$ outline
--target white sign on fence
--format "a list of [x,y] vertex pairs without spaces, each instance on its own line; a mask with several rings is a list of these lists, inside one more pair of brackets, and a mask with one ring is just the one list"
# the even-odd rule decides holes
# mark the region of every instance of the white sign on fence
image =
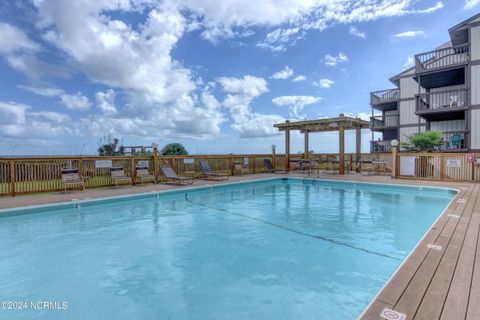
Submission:
[[400,175],[403,176],[415,176],[415,156],[401,156],[400,159]]
[[249,158],[246,157],[242,160],[244,160],[243,163],[244,161],[244,166],[247,167],[248,167],[249,162]]
[[95,168],[108,168],[112,167],[112,160],[95,160]]
[[446,159],[446,166],[450,168],[460,168],[462,163],[461,159]]
[[137,166],[140,167],[147,167],[148,169],[149,165],[149,161],[147,160],[140,160],[137,162]]
[[184,158],[183,160],[184,164],[194,164],[194,159],[192,158]]

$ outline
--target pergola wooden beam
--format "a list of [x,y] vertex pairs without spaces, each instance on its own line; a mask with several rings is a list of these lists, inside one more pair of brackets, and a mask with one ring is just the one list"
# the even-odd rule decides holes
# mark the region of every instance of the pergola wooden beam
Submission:
[[291,122],[287,120],[285,123],[274,124],[274,127],[278,128],[279,131],[285,131],[285,169],[290,170],[290,131],[297,130],[304,134],[304,158],[309,159],[309,133],[314,132],[326,132],[339,131],[339,174],[345,174],[345,130],[356,130],[356,162],[360,161],[361,149],[361,129],[365,129],[369,128],[370,124],[369,122],[358,118],[347,117],[343,114],[340,114],[339,117],[333,118],[310,120]]

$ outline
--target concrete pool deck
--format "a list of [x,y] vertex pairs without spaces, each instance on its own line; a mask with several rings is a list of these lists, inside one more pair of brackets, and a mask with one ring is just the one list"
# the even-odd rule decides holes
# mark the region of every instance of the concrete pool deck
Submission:
[[[444,187],[454,188],[460,190],[456,198],[439,218],[414,250],[362,314],[361,319],[403,319],[380,317],[385,308],[405,315],[405,319],[440,319],[445,320],[456,319],[480,319],[480,201],[476,201],[480,194],[480,184],[472,183],[456,183],[397,179],[393,180],[386,176],[366,176],[352,174],[344,176],[330,175],[321,176],[326,179],[349,180],[368,182]],[[97,198],[182,188],[178,186],[159,184],[147,184],[132,187],[89,189],[83,192],[55,193],[0,198],[0,209],[69,201],[73,199]],[[229,182],[235,182],[280,177],[295,177],[300,175],[293,173],[291,174],[261,174],[237,176],[230,177]],[[215,181],[197,180],[192,186],[200,186],[224,183]]]

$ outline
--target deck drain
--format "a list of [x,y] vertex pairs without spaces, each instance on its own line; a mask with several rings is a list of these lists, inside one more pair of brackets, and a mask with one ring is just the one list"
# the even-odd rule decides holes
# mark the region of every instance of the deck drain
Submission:
[[449,217],[456,218],[460,218],[460,216],[458,215],[452,214],[448,214]]
[[384,308],[380,315],[383,318],[389,320],[406,320],[406,315],[398,312],[394,310],[392,310],[388,308]]
[[427,248],[439,251],[442,249],[442,246],[440,246],[432,244],[428,244],[427,247]]
[[460,199],[456,201],[459,203],[467,203],[467,200],[465,199]]

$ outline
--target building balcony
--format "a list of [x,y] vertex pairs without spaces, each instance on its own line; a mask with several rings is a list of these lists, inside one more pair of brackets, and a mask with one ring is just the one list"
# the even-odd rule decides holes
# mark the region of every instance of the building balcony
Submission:
[[415,55],[415,71],[417,74],[438,71],[448,69],[456,68],[468,64],[470,59],[470,48],[469,44],[465,44],[456,46],[439,49]]
[[400,115],[396,114],[394,115],[374,116],[370,118],[370,122],[371,130],[382,130],[390,128],[395,128],[399,126],[399,116]]
[[416,109],[415,114],[431,121],[449,120],[464,119],[464,111],[470,108],[467,102],[468,92],[468,88],[462,88],[458,89],[454,89],[429,92],[416,95]]
[[391,141],[393,140],[378,140],[376,141],[371,141],[371,145],[370,152],[372,153],[387,152],[391,152]]
[[466,132],[464,131],[454,131],[450,132],[443,132],[442,135],[442,143],[440,146],[440,150],[444,152],[467,152],[468,150],[467,145],[466,147],[465,136]]
[[371,106],[377,109],[382,110],[392,110],[397,109],[397,103],[400,97],[400,89],[389,89],[387,90],[383,90],[370,93],[370,102]]

